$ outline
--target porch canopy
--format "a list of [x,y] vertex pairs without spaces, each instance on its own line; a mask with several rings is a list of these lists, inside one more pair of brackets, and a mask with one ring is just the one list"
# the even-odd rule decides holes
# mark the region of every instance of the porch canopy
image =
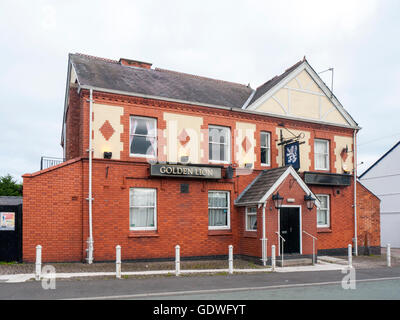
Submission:
[[315,199],[315,204],[317,208],[320,208],[320,203],[318,199],[315,195],[309,188],[292,166],[286,166],[262,171],[245,189],[234,202],[236,206],[260,205],[264,204],[267,200],[279,187],[289,175],[294,178],[307,195],[311,195]]

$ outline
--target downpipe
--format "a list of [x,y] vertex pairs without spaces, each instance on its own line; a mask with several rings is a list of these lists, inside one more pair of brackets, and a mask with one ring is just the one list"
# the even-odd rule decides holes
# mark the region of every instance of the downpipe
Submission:
[[92,217],[92,205],[93,201],[92,188],[92,151],[93,153],[92,144],[92,124],[93,102],[93,89],[90,89],[89,122],[89,150],[88,148],[89,156],[89,184],[88,188],[89,188],[88,192],[89,210],[89,237],[87,241],[88,248],[87,251],[87,263],[92,265],[93,261],[94,242],[93,240]]
[[356,140],[356,136],[357,130],[354,130],[353,141],[354,150],[353,154],[354,168],[353,172],[354,176],[353,180],[354,184],[354,202],[353,204],[354,212],[354,255],[358,257],[358,239],[357,232],[358,234],[357,217],[357,153]]

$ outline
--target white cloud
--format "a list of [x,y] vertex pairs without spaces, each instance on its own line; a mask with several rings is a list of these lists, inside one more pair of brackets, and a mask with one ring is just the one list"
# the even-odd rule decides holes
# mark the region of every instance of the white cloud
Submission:
[[[400,53],[400,44],[394,41],[399,29],[398,17],[399,5],[397,1],[353,0],[319,1],[315,0],[257,1],[104,1],[89,2],[76,0],[64,1],[4,1],[0,1],[0,40],[3,45],[0,54],[0,125],[7,133],[7,139],[0,139],[0,172],[12,172],[17,175],[38,169],[40,155],[62,155],[59,145],[68,52],[80,52],[115,59],[123,57],[148,61],[159,67],[244,83],[250,82],[254,88],[299,60],[305,54],[317,72],[330,67],[335,67],[335,93],[363,128],[359,142],[371,140],[377,131],[384,135],[396,127],[396,104],[399,100],[400,71],[397,60]],[[325,80],[330,84],[328,73]],[[382,147],[376,147],[378,154]],[[390,111],[390,118],[385,114]]]

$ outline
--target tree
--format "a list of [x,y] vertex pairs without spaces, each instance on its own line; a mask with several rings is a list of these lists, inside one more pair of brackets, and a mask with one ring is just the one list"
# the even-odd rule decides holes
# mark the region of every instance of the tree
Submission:
[[8,174],[4,176],[0,176],[0,196],[22,196],[22,184],[18,184],[16,180],[14,180],[12,176]]

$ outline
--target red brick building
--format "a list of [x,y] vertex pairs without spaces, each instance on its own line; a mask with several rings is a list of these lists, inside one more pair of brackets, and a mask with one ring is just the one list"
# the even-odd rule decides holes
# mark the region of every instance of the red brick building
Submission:
[[[284,252],[290,256],[309,256],[313,253],[312,237],[316,237],[318,254],[344,253],[349,243],[364,247],[367,232],[369,250],[380,250],[379,235],[379,214],[363,211],[363,204],[355,196],[355,190],[361,190],[363,201],[377,201],[370,192],[354,184],[355,142],[358,126],[306,60],[302,60],[256,89],[240,84],[155,68],[148,63],[128,59],[112,60],[71,53],[69,57],[62,139],[65,161],[58,165],[24,176],[23,261],[34,261],[36,244],[43,246],[43,261],[81,261],[93,257],[94,261],[115,260],[115,245],[121,245],[123,260],[173,259],[175,245],[180,244],[182,258],[226,256],[230,244],[234,245],[234,254],[264,260],[271,256],[271,244],[282,250],[280,236],[285,239]],[[373,227],[366,228],[365,221],[369,221]]]

